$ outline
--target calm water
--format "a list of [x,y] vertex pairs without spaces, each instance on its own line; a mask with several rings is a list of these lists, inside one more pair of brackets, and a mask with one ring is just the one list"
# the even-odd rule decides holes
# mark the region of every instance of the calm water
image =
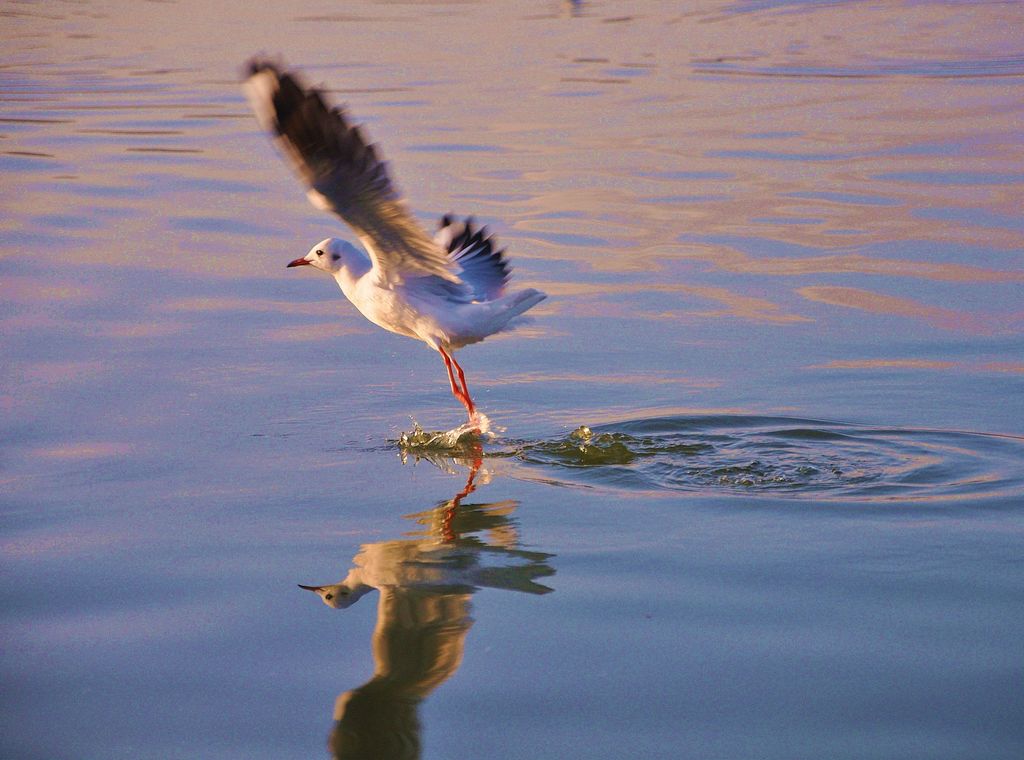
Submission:
[[[0,753],[4,758],[472,758],[1019,758],[1024,750],[1024,222],[1024,6],[1011,2],[383,2],[306,2],[256,9],[247,3],[6,3],[0,76],[2,447],[3,630]],[[469,348],[459,357],[497,435],[482,442],[438,438],[462,419],[437,355],[366,324],[327,278],[283,266],[340,227],[312,207],[249,113],[237,84],[243,61],[258,51],[281,55],[348,105],[382,147],[413,207],[427,225],[446,211],[476,215],[508,245],[518,283],[550,293],[529,327]]]

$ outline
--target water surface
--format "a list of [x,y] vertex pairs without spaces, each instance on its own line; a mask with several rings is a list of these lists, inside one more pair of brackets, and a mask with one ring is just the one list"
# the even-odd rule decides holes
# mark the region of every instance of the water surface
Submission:
[[[400,3],[361,1],[344,4],[54,3],[7,6],[0,71],[2,478],[3,708],[0,755],[19,758],[316,757],[372,751],[383,757],[1019,758],[1024,742],[1021,548],[1024,448],[1023,15],[1019,3],[951,2]],[[424,225],[449,212],[475,215],[508,247],[517,283],[550,293],[527,327],[469,348],[459,356],[494,435],[438,443],[433,435],[463,421],[436,355],[365,322],[327,280],[283,266],[340,227],[312,207],[247,110],[237,83],[244,60],[260,51],[285,57],[365,123]]]

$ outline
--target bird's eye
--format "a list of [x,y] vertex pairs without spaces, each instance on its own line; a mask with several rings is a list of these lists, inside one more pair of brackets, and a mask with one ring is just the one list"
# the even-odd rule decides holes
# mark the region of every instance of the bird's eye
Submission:
[[323,256],[323,253],[325,253],[321,250],[317,250],[316,253],[319,256]]
[[326,594],[325,597],[326,600],[330,600],[333,599],[333,594]]

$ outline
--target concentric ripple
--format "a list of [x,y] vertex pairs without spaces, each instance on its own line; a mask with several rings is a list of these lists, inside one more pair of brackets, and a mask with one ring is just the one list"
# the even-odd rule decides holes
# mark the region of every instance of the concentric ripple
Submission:
[[506,457],[543,470],[545,479],[566,484],[634,490],[654,490],[872,501],[926,501],[980,498],[1024,494],[1024,439],[1010,436],[957,431],[882,428],[782,417],[727,416],[652,418],[579,428],[564,436],[536,441],[497,439],[477,449],[483,458]]

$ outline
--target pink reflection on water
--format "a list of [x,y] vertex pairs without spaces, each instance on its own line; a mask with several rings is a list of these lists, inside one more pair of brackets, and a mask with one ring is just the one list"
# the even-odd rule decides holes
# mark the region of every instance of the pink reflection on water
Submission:
[[891,296],[857,288],[830,286],[810,286],[796,290],[800,295],[809,300],[881,315],[906,317],[924,321],[943,329],[978,334],[991,334],[999,330],[994,320],[983,316],[925,304],[913,299]]

